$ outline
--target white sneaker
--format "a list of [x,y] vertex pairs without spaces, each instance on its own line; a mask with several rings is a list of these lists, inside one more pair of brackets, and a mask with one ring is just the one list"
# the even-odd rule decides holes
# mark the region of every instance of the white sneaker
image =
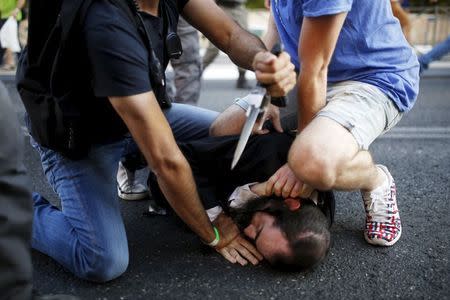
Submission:
[[128,200],[141,200],[147,198],[149,195],[148,189],[145,185],[138,182],[134,172],[127,169],[123,166],[122,162],[119,162],[118,170],[117,175],[117,183],[118,195],[121,199]]
[[396,186],[394,180],[386,167],[381,165],[376,166],[386,174],[387,178],[383,185],[370,192],[362,192],[362,195],[366,212],[366,226],[364,232],[364,236],[367,242],[370,244],[381,246],[390,246],[395,244],[400,238],[402,229],[396,198]]

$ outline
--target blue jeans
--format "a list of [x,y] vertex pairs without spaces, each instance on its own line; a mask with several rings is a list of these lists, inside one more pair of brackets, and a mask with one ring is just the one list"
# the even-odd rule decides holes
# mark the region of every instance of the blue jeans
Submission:
[[[57,152],[43,147],[31,139],[32,146],[39,152],[44,172],[52,188],[58,195],[61,201],[61,210],[51,204],[39,194],[33,193],[34,207],[34,218],[32,238],[32,247],[48,255],[53,258],[77,276],[84,279],[101,282],[112,280],[122,274],[127,268],[129,259],[127,239],[116,192],[116,176],[118,163],[123,155],[135,152],[138,148],[131,137],[127,137],[119,141],[109,144],[93,145],[87,157],[76,161],[68,159]],[[189,105],[173,104],[172,108],[164,112],[177,141],[183,141],[200,138],[208,135],[208,128],[218,113]]]
[[447,39],[442,42],[435,45],[430,51],[423,55],[419,57],[420,67],[421,65],[421,71],[425,70],[423,69],[428,69],[428,65],[432,62],[441,58],[445,55],[450,52],[450,36],[448,36]]

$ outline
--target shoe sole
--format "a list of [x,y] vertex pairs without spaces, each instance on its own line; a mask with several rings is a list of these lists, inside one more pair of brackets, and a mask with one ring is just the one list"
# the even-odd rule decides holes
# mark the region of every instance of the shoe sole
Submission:
[[377,246],[392,246],[400,239],[402,232],[401,230],[397,237],[393,240],[389,242],[385,240],[381,239],[369,239],[366,233],[364,233],[364,237],[367,243]]
[[144,199],[148,198],[149,195],[148,192],[144,193],[135,193],[131,194],[127,193],[123,193],[118,187],[118,197],[122,199],[123,200],[129,201],[133,201],[144,200]]

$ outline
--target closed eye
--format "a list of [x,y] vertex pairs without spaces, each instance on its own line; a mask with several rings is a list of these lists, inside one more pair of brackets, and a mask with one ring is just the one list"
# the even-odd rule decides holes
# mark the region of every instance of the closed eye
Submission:
[[261,232],[262,232],[262,227],[256,234],[254,240],[255,246],[257,242],[257,238],[258,239]]

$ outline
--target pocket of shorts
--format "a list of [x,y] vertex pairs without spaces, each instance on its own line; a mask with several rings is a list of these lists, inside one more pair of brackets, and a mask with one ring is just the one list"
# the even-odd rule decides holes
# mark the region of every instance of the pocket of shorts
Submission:
[[394,127],[402,118],[404,113],[398,111],[395,117],[390,120],[390,122],[388,119],[388,124],[385,129],[384,132],[384,133],[388,131]]

